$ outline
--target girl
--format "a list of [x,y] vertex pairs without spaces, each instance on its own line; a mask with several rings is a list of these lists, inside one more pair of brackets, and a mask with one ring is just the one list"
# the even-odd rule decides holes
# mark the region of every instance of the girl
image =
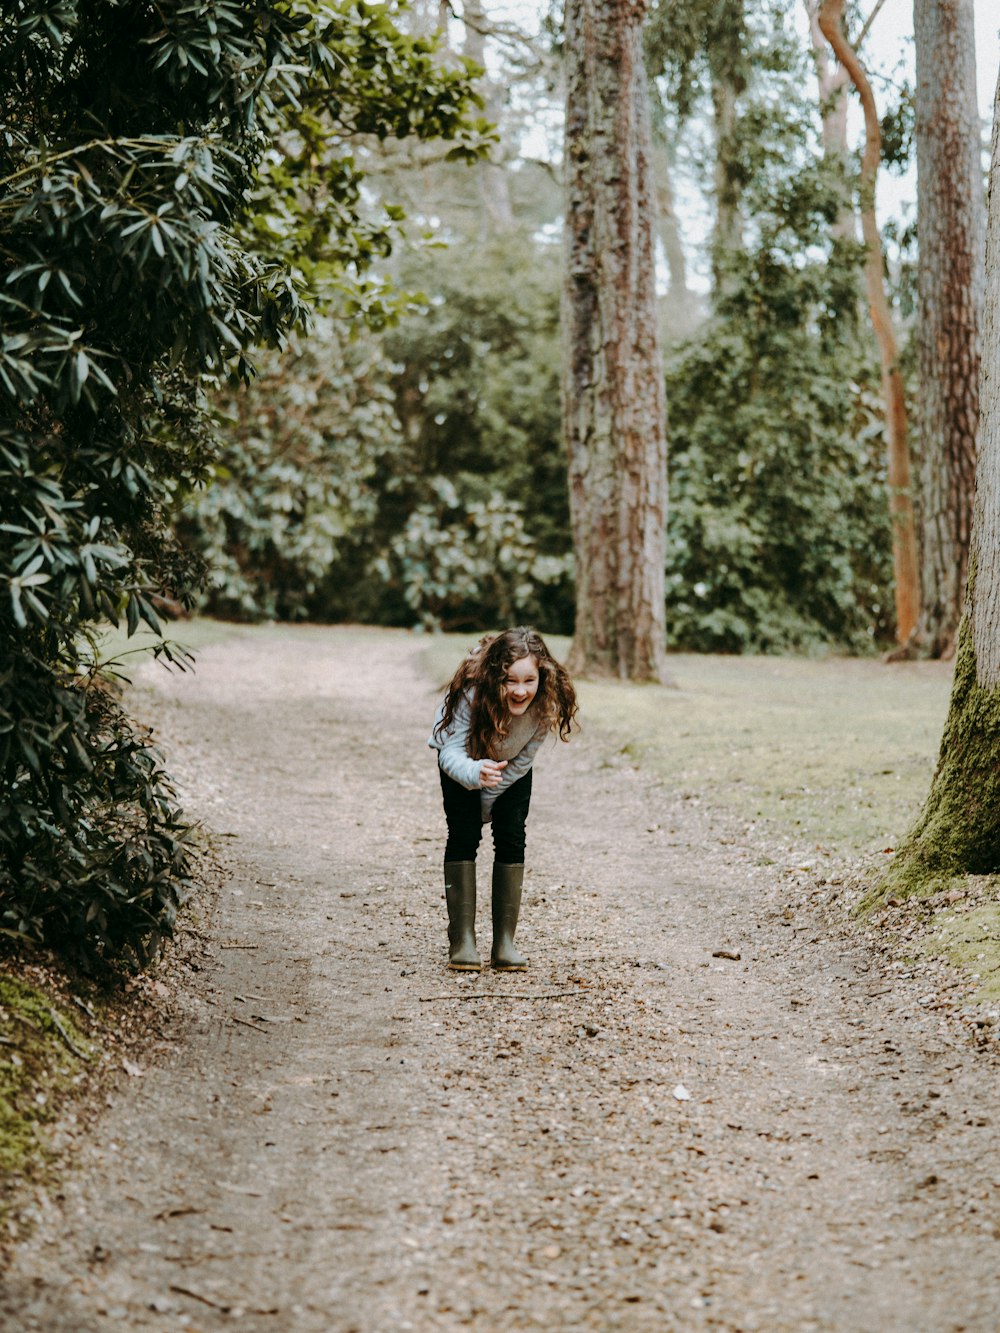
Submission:
[[514,948],[524,870],[525,824],[529,809],[533,760],[544,738],[556,728],[562,740],[568,740],[577,708],[574,688],[565,669],[553,659],[540,635],[531,628],[519,627],[482,638],[453,676],[427,744],[437,750],[448,836],[443,860],[449,924],[449,967],[456,970],[479,970],[483,966],[475,942],[476,888],[476,856],[484,823],[492,823],[494,854],[492,885],[492,966],[502,970],[525,970],[528,961]]

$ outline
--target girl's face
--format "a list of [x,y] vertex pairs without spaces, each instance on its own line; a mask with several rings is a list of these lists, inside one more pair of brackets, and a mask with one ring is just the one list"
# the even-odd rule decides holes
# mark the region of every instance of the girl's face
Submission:
[[536,695],[539,683],[539,673],[537,660],[533,655],[529,655],[509,664],[503,686],[504,698],[508,711],[514,716],[519,716],[526,712]]

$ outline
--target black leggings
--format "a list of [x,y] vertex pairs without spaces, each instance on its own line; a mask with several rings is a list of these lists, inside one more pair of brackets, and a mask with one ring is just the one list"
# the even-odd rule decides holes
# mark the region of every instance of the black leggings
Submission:
[[[439,769],[448,834],[444,862],[475,861],[483,829],[479,789],[470,790],[460,785]],[[492,810],[492,827],[495,861],[502,864],[516,865],[524,863],[526,838],[525,826],[530,804],[532,773],[531,769],[497,797]]]

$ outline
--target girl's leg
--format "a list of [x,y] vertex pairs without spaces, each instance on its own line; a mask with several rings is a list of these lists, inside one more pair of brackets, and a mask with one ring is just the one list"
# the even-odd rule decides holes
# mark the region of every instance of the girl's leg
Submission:
[[439,769],[444,809],[448,832],[444,858],[446,864],[450,862],[475,861],[482,834],[482,821],[479,789],[470,790],[460,785]]
[[475,941],[476,895],[476,855],[481,837],[482,827],[479,791],[466,789],[439,770],[448,832],[445,854],[444,874],[449,924],[449,967],[454,970],[479,970],[482,965]]
[[525,970],[528,962],[513,945],[519,914],[524,871],[524,860],[526,836],[525,827],[530,804],[532,771],[530,770],[499,797],[493,809],[493,834],[495,854],[492,883],[493,941],[491,955],[492,965],[499,970]]
[[526,822],[529,811],[532,786],[532,769],[502,793],[493,806],[492,826],[495,862],[510,865],[523,864],[525,857],[526,835]]

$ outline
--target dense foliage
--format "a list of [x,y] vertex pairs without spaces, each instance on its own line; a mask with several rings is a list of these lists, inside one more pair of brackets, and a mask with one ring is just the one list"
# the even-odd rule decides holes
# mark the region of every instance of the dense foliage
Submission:
[[[510,239],[481,250],[473,273],[456,249],[434,252],[406,272],[429,293],[428,304],[386,332],[345,341],[336,321],[325,322],[289,356],[268,358],[258,384],[224,402],[233,429],[214,485],[191,498],[182,532],[208,554],[216,571],[207,608],[226,615],[346,619],[467,628],[529,618],[565,632],[573,627],[564,462],[559,436],[557,288],[548,250]],[[830,645],[863,652],[881,643],[891,628],[881,420],[871,357],[854,299],[857,256],[819,246],[827,195],[815,177],[805,176],[755,248],[732,268],[730,294],[691,340],[674,350],[668,363],[671,433],[667,630],[671,647],[707,651],[777,651]],[[527,276],[512,292],[505,276],[516,258]],[[803,243],[815,247],[815,260],[804,265],[796,258]]]
[[[247,391],[218,399],[225,445],[213,472],[213,484],[186,497],[177,531],[207,559],[213,571],[203,606],[229,616],[374,620],[381,623],[461,628],[531,619],[565,630],[571,628],[570,564],[565,472],[560,441],[557,248],[517,233],[482,246],[473,264],[461,247],[423,250],[399,266],[397,285],[424,296],[381,334],[326,317],[284,354],[262,357],[260,377]],[[515,290],[509,286],[512,270],[525,274]]]
[[867,652],[890,636],[892,616],[882,420],[870,353],[848,313],[837,314],[836,272],[823,264],[799,266],[766,249],[748,256],[746,270],[705,330],[672,362],[667,379],[672,403],[671,506],[668,523],[667,618],[670,643],[689,650],[722,652],[809,650],[830,646]]
[[182,540],[203,555],[210,569],[202,604],[214,614],[233,619],[298,619],[315,612],[331,567],[339,565],[367,538],[378,506],[370,481],[381,460],[394,449],[395,429],[386,361],[373,338],[347,339],[342,325],[320,316],[307,335],[294,334],[284,352],[263,351],[257,357],[257,374],[250,387],[233,386],[212,397],[220,443],[212,468],[209,484],[185,495],[175,526]]
[[[817,109],[806,97],[810,72],[788,21],[784,2],[758,8],[751,23],[736,22],[748,6],[732,2],[714,12],[723,29],[716,35],[710,75],[728,44],[753,55],[741,65],[731,53],[728,68],[739,68],[739,245],[715,256],[716,286],[709,320],[669,364],[671,509],[668,522],[667,601],[669,639],[675,646],[707,652],[812,650],[831,645],[854,651],[870,650],[892,636],[890,551],[883,432],[874,349],[859,303],[860,245],[832,237],[843,195],[839,166],[824,161],[818,140]],[[691,88],[674,93],[680,110],[690,109]],[[661,15],[652,38],[673,30]],[[697,66],[695,44],[680,67]]]
[[[463,254],[458,245],[428,253],[403,268],[402,280],[425,291],[428,302],[417,318],[403,320],[386,334],[386,347],[394,366],[395,407],[401,436],[401,467],[382,508],[383,533],[390,539],[387,567],[409,606],[457,628],[539,619],[553,630],[571,630],[570,544],[565,465],[561,439],[559,319],[560,249],[524,230],[494,237]],[[433,588],[438,607],[420,590]]]
[[[280,159],[270,156],[264,178],[258,172],[274,126],[293,116],[345,136],[356,123],[378,134],[465,134],[469,70],[433,61],[432,45],[398,33],[390,10],[352,3],[295,5],[274,0],[118,5],[72,0],[4,0],[0,28],[0,702],[0,907],[4,929],[92,957],[143,956],[171,924],[187,871],[182,818],[148,736],[132,724],[95,667],[86,639],[100,618],[158,625],[154,593],[189,597],[199,565],[174,537],[167,517],[177,495],[209,476],[215,447],[201,404],[205,377],[248,370],[247,351],[279,340],[304,317],[300,286],[280,245],[262,249],[247,219],[279,186]],[[342,171],[330,173],[313,213],[325,230],[328,266],[363,265],[380,231],[361,222],[358,180],[343,149]]]

